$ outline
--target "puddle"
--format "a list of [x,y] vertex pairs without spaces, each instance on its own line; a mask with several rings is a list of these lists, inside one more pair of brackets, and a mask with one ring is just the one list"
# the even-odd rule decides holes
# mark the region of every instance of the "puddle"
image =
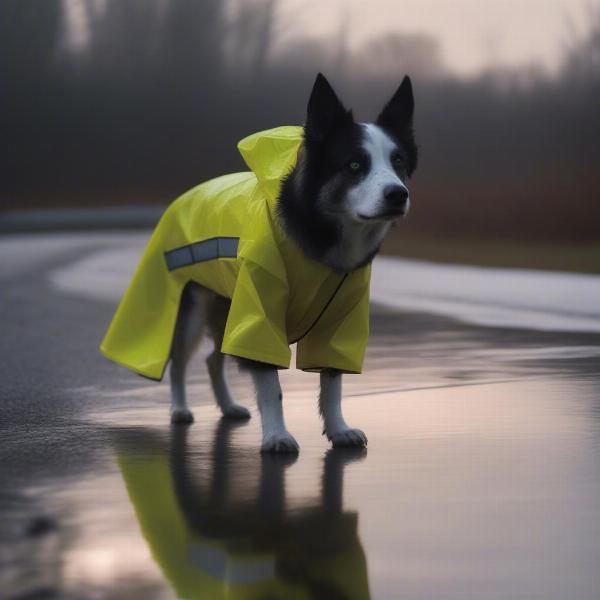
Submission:
[[346,402],[347,421],[365,429],[371,441],[367,451],[330,450],[320,431],[314,398],[301,389],[291,390],[286,407],[286,421],[303,448],[299,457],[260,456],[258,418],[245,425],[221,422],[213,406],[199,406],[194,426],[167,426],[164,408],[150,399],[122,410],[95,410],[81,427],[100,431],[96,462],[90,470],[24,490],[32,505],[20,516],[24,523],[37,511],[57,525],[37,535],[24,535],[12,549],[5,584],[17,594],[54,589],[56,598],[403,598],[597,598],[600,549],[600,478],[597,466],[600,438],[598,383],[545,379],[350,397]]

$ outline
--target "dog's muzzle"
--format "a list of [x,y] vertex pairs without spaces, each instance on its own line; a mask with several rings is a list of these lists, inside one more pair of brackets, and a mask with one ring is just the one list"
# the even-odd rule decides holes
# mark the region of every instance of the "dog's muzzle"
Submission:
[[394,185],[385,188],[383,193],[386,210],[379,216],[384,217],[390,216],[390,218],[403,216],[408,212],[409,202],[409,192],[404,186]]

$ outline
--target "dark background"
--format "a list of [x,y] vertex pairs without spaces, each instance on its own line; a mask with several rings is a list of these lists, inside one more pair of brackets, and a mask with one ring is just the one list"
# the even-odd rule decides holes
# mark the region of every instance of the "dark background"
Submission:
[[234,145],[249,132],[282,124],[302,124],[309,89],[318,70],[324,71],[360,120],[372,120],[406,72],[413,77],[417,104],[416,127],[422,160],[413,182],[414,209],[403,229],[407,240],[473,239],[535,244],[540,248],[600,243],[600,10],[589,8],[587,24],[564,45],[560,68],[552,75],[536,69],[488,69],[467,80],[447,71],[438,42],[424,34],[391,34],[375,39],[357,54],[346,46],[343,21],[330,44],[296,43],[273,60],[269,49],[281,23],[277,18],[278,0],[244,2],[233,18],[227,11],[227,3],[219,0],[107,0],[102,11],[93,0],[79,2],[90,24],[90,36],[84,49],[66,49],[64,4],[58,0],[1,0],[0,5],[0,87],[3,169],[0,185],[0,210],[65,207],[166,204],[182,192],[207,178],[244,167]]

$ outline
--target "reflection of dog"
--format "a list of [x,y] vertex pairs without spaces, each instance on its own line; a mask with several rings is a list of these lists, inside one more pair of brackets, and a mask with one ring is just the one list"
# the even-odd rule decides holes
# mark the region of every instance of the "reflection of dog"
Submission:
[[[301,149],[298,164],[285,181],[279,199],[279,211],[285,228],[307,256],[337,270],[347,272],[365,265],[374,257],[392,223],[408,212],[409,202],[406,180],[416,166],[416,151],[412,134],[413,101],[410,80],[406,78],[375,124],[357,124],[344,109],[326,80],[321,76],[316,81],[308,107],[305,142]],[[177,326],[171,365],[173,408],[176,419],[188,420],[184,391],[184,375],[185,365],[206,324],[218,350],[223,340],[229,301],[212,292],[196,286],[187,290]],[[263,424],[263,449],[284,451],[297,449],[297,443],[286,430],[282,413],[280,388],[276,369],[256,363],[249,365],[257,390],[257,398]],[[341,412],[341,373],[333,368],[321,372],[320,410],[324,420],[325,432],[334,445],[365,445],[367,440],[363,432],[347,427]],[[223,355],[217,351],[207,361],[216,400],[225,415],[245,416],[245,409],[234,404],[228,393],[223,376]]]
[[235,425],[222,419],[216,430],[212,456],[206,461],[189,461],[192,451],[187,442],[187,427],[172,427],[170,445],[161,442],[157,435],[149,432],[142,433],[133,444],[131,438],[124,439],[119,452],[119,464],[142,530],[154,557],[180,598],[219,598],[228,593],[230,598],[307,598],[368,600],[369,596],[365,557],[357,533],[357,514],[342,511],[343,476],[345,465],[364,456],[364,451],[357,449],[350,453],[331,449],[325,458],[320,499],[290,510],[285,507],[285,471],[296,460],[291,457],[264,454],[259,464],[247,453],[229,449],[229,437]]

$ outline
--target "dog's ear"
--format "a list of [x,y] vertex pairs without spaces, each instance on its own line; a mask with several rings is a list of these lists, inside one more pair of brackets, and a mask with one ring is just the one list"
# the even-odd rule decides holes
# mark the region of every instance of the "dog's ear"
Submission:
[[305,128],[305,136],[308,142],[321,142],[337,128],[344,124],[352,122],[352,113],[346,109],[339,99],[326,78],[320,73],[318,73],[308,102],[306,123]]
[[412,125],[414,109],[414,102],[411,79],[406,75],[398,88],[379,115],[376,122],[379,126],[389,130],[398,132]]
[[414,139],[413,125],[414,101],[411,79],[406,75],[400,85],[392,97],[384,107],[376,120],[376,124],[387,131],[401,143],[409,155],[409,175],[416,168],[417,158],[417,149]]

